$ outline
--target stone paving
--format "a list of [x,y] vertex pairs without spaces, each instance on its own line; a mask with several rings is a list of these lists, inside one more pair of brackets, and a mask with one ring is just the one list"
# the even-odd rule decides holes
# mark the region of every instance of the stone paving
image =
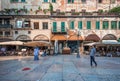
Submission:
[[[40,60],[38,61],[33,61],[33,56],[13,56],[6,57],[8,56],[2,57],[0,57],[0,81],[120,81],[120,58],[118,57],[96,57],[96,62],[97,60],[98,66],[96,67],[90,67],[90,65],[89,56],[82,55],[80,59],[75,57],[77,56],[75,55],[59,55],[55,56],[52,56],[40,57]],[[31,69],[29,70],[23,71],[22,69],[24,68],[27,67]]]

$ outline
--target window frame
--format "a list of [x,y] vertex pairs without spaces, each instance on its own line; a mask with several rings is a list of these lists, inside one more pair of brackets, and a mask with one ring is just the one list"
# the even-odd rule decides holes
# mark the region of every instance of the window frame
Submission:
[[48,29],[48,22],[42,22],[42,28],[43,30]]

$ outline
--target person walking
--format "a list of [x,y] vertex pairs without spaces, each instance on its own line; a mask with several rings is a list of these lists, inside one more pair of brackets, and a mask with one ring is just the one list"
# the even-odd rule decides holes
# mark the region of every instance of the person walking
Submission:
[[92,68],[93,64],[91,63],[95,62],[94,63],[97,68],[97,64],[95,60],[95,56],[96,50],[95,46],[91,46],[90,55],[90,64]]
[[39,47],[36,46],[34,49],[34,61],[39,60]]

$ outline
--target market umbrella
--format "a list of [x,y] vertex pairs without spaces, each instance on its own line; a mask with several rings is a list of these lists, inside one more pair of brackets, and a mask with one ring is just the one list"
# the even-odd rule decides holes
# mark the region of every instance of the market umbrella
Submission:
[[24,46],[29,46],[33,47],[40,46],[51,46],[51,43],[46,41],[32,41],[24,43]]
[[25,42],[17,41],[7,41],[5,42],[0,42],[0,45],[23,45],[24,43]]

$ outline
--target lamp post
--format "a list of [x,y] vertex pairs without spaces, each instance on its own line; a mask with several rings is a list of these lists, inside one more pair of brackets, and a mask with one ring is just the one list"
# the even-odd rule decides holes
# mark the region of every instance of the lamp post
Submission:
[[75,57],[80,58],[79,46],[80,45],[79,40],[80,32],[78,28],[77,35],[77,39],[78,37],[77,44],[77,56]]

